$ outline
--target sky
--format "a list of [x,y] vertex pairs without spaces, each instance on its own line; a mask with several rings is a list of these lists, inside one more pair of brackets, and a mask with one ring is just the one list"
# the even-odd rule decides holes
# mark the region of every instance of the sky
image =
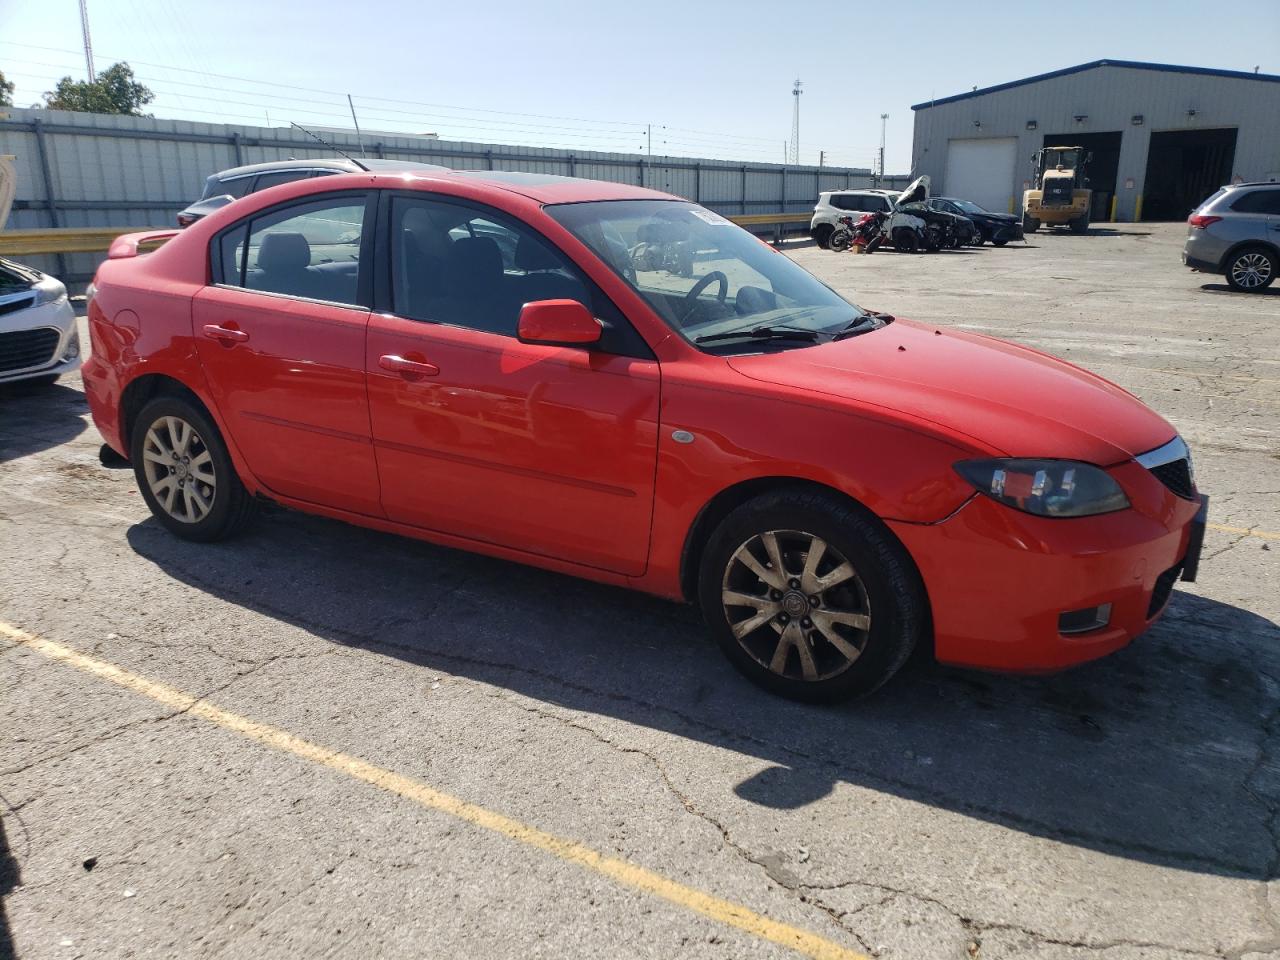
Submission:
[[[877,5],[736,0],[533,2],[432,3],[419,0],[217,0],[87,0],[96,70],[125,59],[157,96],[147,110],[160,117],[277,126],[351,127],[349,93],[364,131],[435,132],[448,139],[770,162],[786,161],[792,123],[793,81],[801,79],[799,161],[871,168],[880,145],[881,114],[885,114],[885,171],[909,172],[913,118],[909,105],[1101,58],[1151,61],[1280,74],[1280,0],[1239,0],[1230,6],[1230,26],[1205,1],[927,2]],[[31,106],[64,75],[86,76],[77,0],[0,0],[0,71],[16,84],[15,105]]]

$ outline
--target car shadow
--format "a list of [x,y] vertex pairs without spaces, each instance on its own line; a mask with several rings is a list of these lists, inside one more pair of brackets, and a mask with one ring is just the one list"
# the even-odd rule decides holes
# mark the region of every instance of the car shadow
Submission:
[[1206,283],[1199,286],[1201,290],[1213,293],[1222,293],[1250,297],[1280,296],[1280,286],[1272,286],[1259,291],[1238,291],[1224,283]]
[[14,460],[67,442],[87,429],[87,403],[81,391],[61,384],[38,386],[18,382],[0,386],[0,419],[4,424],[4,430],[0,437],[0,462]]
[[741,679],[709,640],[694,609],[564,576],[282,510],[273,510],[240,540],[193,549],[149,519],[128,529],[131,548],[180,583],[324,638],[507,689],[545,703],[611,717],[759,758],[770,767],[734,786],[738,797],[768,809],[795,809],[818,801],[844,781],[1024,832],[1132,859],[1218,875],[1269,879],[1277,876],[1277,844],[1268,827],[1274,811],[1260,798],[1280,791],[1264,782],[1266,725],[1280,710],[1280,627],[1244,609],[1177,591],[1164,620],[1131,647],[1103,661],[1048,678],[983,675],[943,668],[921,657],[871,699],[833,707],[804,706],[765,694]]
[[17,956],[5,900],[10,893],[21,885],[21,877],[18,862],[11,852],[7,835],[4,817],[0,817],[0,960],[8,960]]

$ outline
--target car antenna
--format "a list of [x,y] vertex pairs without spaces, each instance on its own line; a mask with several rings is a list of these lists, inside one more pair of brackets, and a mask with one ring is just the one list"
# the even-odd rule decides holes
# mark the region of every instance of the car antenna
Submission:
[[371,172],[367,165],[361,161],[356,159],[334,145],[328,142],[313,132],[291,120],[290,122],[291,126],[295,127],[325,146],[349,160],[353,163],[361,170],[365,172]]

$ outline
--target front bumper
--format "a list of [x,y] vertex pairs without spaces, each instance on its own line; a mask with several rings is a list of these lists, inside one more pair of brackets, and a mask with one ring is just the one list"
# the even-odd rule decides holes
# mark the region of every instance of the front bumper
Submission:
[[[1174,583],[1185,567],[1193,577],[1204,523],[1202,504],[1176,497],[1143,468],[1133,464],[1113,470],[1136,506],[1116,513],[1084,518],[1053,519],[1024,514],[977,494],[946,521],[930,525],[889,522],[918,565],[931,603],[937,660],[953,665],[1008,672],[1049,673],[1094,659],[1122,648],[1158,619]],[[1111,604],[1107,625],[1084,632],[1060,632],[1060,614]],[[1142,488],[1142,497],[1134,497],[1129,480]]]
[[39,357],[30,356],[30,362],[20,362],[19,366],[0,366],[0,383],[9,383],[72,372],[80,367],[82,350],[77,331],[75,314],[67,299],[22,310],[0,317],[0,335],[10,334],[23,335],[35,331],[47,331],[51,343]]
[[994,224],[991,229],[991,239],[994,241],[1014,241],[1023,239],[1023,228],[1021,223],[1006,223]]

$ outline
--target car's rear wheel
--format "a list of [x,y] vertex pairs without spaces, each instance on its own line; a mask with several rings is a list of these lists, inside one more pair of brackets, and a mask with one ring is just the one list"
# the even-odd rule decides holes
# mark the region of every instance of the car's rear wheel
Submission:
[[887,681],[907,659],[928,622],[926,603],[917,572],[902,546],[870,514],[832,494],[795,489],[766,495],[742,505],[721,523],[706,546],[700,567],[699,598],[705,618],[730,661],[753,682],[784,697],[813,702],[828,702],[866,695]]
[[140,491],[156,519],[173,534],[185,539],[205,542],[228,538],[244,526],[252,514],[254,502],[237,475],[222,437],[204,410],[185,397],[162,396],[150,401],[138,414],[131,433],[131,457]]
[[821,224],[812,233],[813,238],[817,244],[821,249],[827,249],[829,245],[834,229],[830,224]]
[[1225,266],[1225,276],[1229,285],[1234,289],[1245,292],[1258,292],[1267,288],[1275,280],[1278,266],[1276,254],[1261,247],[1251,247],[1235,252]]

